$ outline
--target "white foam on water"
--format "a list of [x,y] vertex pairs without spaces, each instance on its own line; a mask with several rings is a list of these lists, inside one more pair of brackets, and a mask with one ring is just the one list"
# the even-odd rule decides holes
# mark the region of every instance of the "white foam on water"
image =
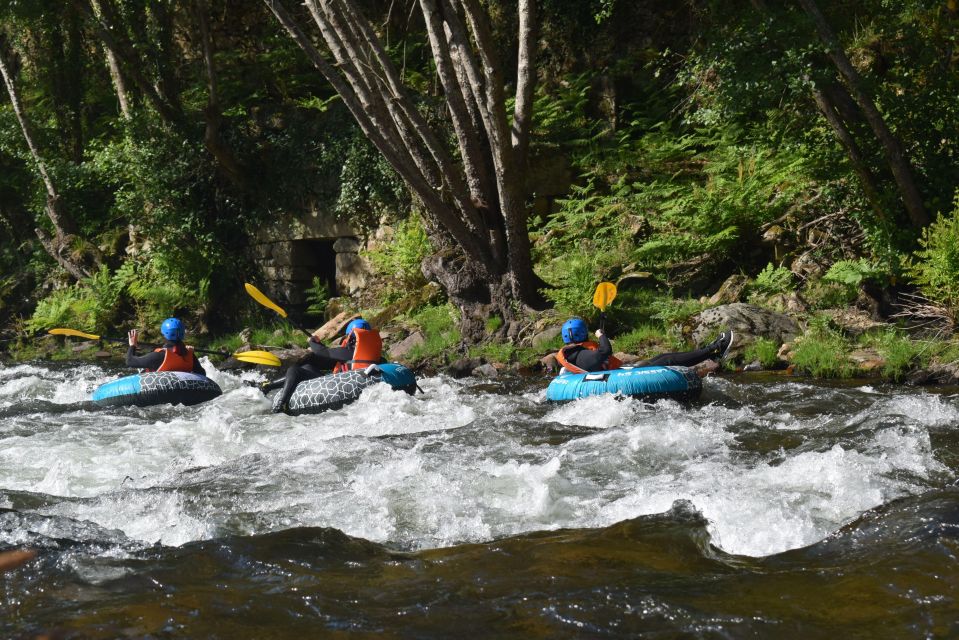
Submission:
[[[652,404],[602,395],[558,406],[545,405],[541,391],[512,394],[494,393],[485,385],[433,377],[419,381],[427,394],[411,396],[379,384],[366,390],[358,401],[338,411],[299,417],[270,414],[270,400],[243,381],[263,378],[263,373],[221,373],[206,361],[207,370],[225,394],[198,407],[171,406],[19,416],[0,426],[0,506],[7,504],[2,490],[19,490],[63,497],[41,513],[87,521],[146,543],[178,544],[230,533],[252,534],[300,526],[336,527],[347,534],[411,548],[429,548],[544,529],[606,526],[625,519],[668,510],[676,499],[688,499],[706,516],[714,543],[728,552],[760,556],[814,543],[873,507],[921,488],[918,484],[949,473],[935,458],[929,432],[957,424],[959,400],[920,393],[889,394],[868,390],[827,390],[836,414],[849,399],[859,404],[853,417],[809,411],[822,389],[789,383],[743,390],[726,380],[719,386],[740,398],[731,407],[718,403],[687,407],[667,400]],[[41,401],[83,393],[114,377],[93,366],[66,371],[21,367],[0,369],[0,390],[14,387]],[[756,435],[801,431],[786,451],[752,450],[738,442],[741,432]],[[549,436],[548,425],[572,427],[563,435]],[[854,435],[843,435],[843,424],[855,425]],[[776,395],[772,411],[764,399]]]

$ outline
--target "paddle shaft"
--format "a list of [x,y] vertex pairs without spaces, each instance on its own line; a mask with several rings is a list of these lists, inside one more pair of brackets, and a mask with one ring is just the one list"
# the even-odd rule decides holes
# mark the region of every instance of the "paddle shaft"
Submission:
[[[218,355],[226,357],[232,355],[228,351],[211,350],[207,349],[193,348],[193,352],[200,353]],[[100,336],[100,339],[119,343],[128,342],[128,339],[108,336]],[[163,347],[163,345],[154,343],[138,343],[138,346],[146,348],[158,348]]]

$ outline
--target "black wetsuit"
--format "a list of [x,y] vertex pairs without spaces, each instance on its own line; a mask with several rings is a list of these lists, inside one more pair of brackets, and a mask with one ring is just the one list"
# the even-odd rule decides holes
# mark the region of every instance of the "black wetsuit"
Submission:
[[599,371],[603,370],[607,361],[613,353],[611,344],[605,333],[599,337],[599,345],[598,349],[589,349],[583,346],[578,345],[569,347],[564,349],[564,354],[568,362],[586,371]]
[[[564,352],[568,362],[586,371],[602,371],[612,352],[612,347],[607,336],[603,334],[599,339],[599,348],[593,350],[580,346],[571,347]],[[694,366],[716,355],[715,348],[703,348],[687,352],[669,353],[658,355],[648,360],[639,362],[635,366]]]
[[[165,357],[165,353],[153,351],[141,356],[136,355],[137,348],[131,345],[128,349],[125,362],[128,367],[144,369],[155,371],[162,365]],[[199,359],[194,356],[192,372],[205,376],[205,369],[199,364]],[[186,348],[183,342],[166,341],[162,347],[166,349],[171,349],[179,345],[181,348]]]
[[284,377],[279,378],[263,386],[264,393],[282,387],[279,399],[274,402],[274,406],[285,406],[296,387],[301,382],[322,376],[330,372],[337,364],[347,362],[353,358],[355,347],[355,339],[351,338],[350,343],[345,347],[328,347],[312,339],[307,342],[311,352],[305,356],[298,362],[290,366]]

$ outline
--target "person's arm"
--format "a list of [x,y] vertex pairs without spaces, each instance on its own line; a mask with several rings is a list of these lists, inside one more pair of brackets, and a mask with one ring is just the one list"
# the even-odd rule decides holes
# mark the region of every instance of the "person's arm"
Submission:
[[332,360],[339,362],[347,362],[352,359],[355,350],[353,346],[341,347],[328,347],[311,337],[308,343],[310,349],[313,354],[321,358]]
[[599,339],[599,345],[598,349],[579,349],[573,350],[567,356],[570,362],[576,366],[588,372],[603,371],[609,358],[612,354],[612,346],[607,336],[600,329],[595,333]]
[[596,351],[602,355],[605,362],[613,353],[610,340],[602,329],[598,329],[595,334],[599,340],[599,347]]
[[142,356],[136,356],[138,344],[138,331],[134,329],[128,332],[128,349],[125,360],[126,366],[134,368],[151,369],[156,369],[162,364],[164,353],[152,352]]

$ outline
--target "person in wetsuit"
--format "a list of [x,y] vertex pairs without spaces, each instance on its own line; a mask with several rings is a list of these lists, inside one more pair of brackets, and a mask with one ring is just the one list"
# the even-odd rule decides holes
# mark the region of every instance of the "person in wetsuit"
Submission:
[[[558,361],[567,370],[575,373],[592,372],[618,368],[622,363],[612,356],[612,346],[604,331],[600,329],[594,333],[600,342],[588,342],[588,329],[586,323],[580,318],[571,318],[564,323],[561,332],[565,346],[556,355]],[[724,359],[733,343],[734,335],[732,331],[726,330],[714,341],[694,351],[660,354],[650,359],[636,363],[634,366],[678,366],[693,367],[709,359]]]
[[192,348],[185,345],[183,341],[185,329],[180,319],[170,317],[163,321],[159,330],[165,341],[162,347],[142,356],[137,356],[138,342],[138,331],[134,329],[128,332],[128,349],[125,361],[127,366],[153,371],[174,371],[191,372],[205,376],[205,370],[196,358]]
[[382,361],[382,342],[379,335],[364,318],[356,318],[347,325],[344,337],[337,348],[324,345],[314,336],[310,337],[308,343],[311,352],[289,368],[283,377],[258,385],[264,394],[275,389],[283,388],[273,400],[273,413],[287,412],[289,400],[297,385],[301,382],[322,376],[330,372],[337,373],[354,369],[362,369]]

